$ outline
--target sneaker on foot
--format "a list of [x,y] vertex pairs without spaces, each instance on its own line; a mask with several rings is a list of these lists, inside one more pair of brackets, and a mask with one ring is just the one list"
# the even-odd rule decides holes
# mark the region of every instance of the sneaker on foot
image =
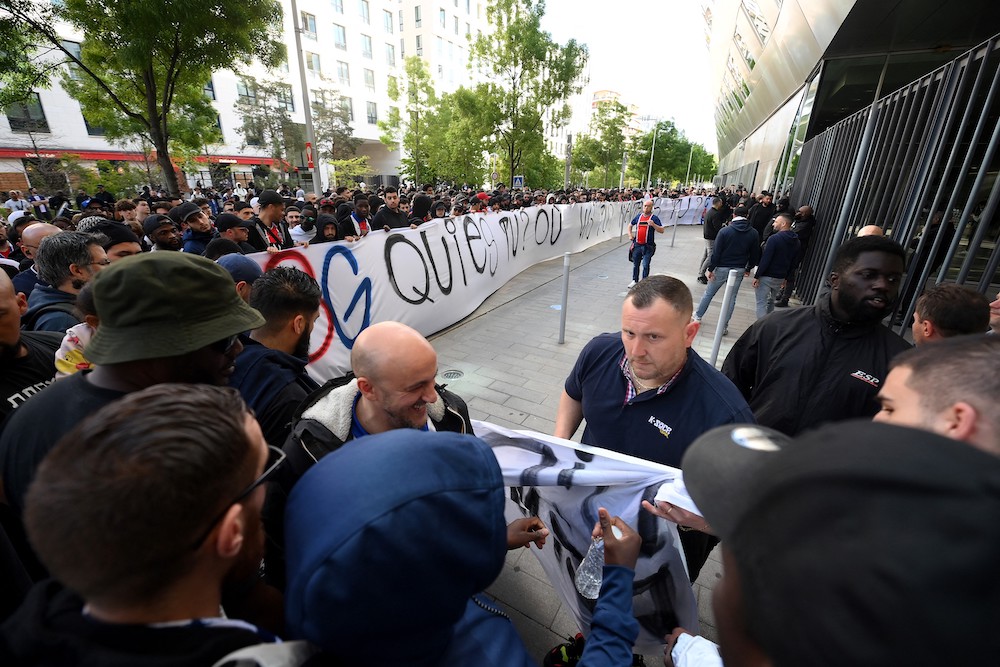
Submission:
[[789,307],[789,304],[787,300],[782,300],[780,301],[776,301],[774,304],[775,307],[780,308],[784,308]]
[[692,321],[695,322],[699,322],[701,321],[701,317],[696,314],[692,316]]
[[628,288],[635,286],[637,281],[633,280],[628,284]]
[[699,283],[707,285],[708,281],[706,277],[702,275],[697,277],[697,280]]

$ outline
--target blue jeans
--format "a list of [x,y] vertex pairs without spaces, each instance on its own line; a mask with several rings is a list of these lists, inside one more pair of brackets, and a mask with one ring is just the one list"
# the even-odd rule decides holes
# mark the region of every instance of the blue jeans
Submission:
[[633,250],[633,280],[639,282],[640,261],[641,262],[643,271],[642,278],[648,277],[650,270],[650,264],[651,258],[655,249],[655,246],[648,244],[641,245],[637,244]]
[[774,311],[774,302],[779,296],[783,279],[774,277],[760,277],[758,286],[755,290],[756,308],[756,316],[758,319]]
[[[725,286],[727,282],[730,269],[736,269],[738,272],[735,287],[737,292],[744,276],[744,267],[716,267],[714,274],[714,279],[709,280],[706,290],[696,310],[695,317],[700,320],[704,315],[718,290]],[[732,316],[735,306],[735,297],[728,310],[720,321],[720,325],[724,330],[728,327],[728,323]]]

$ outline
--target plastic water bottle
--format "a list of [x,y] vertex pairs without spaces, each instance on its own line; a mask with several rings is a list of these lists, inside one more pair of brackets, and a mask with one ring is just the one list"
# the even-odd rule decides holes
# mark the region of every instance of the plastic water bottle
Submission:
[[[603,567],[605,563],[604,544],[603,537],[594,538],[585,557],[578,568],[575,578],[575,584],[578,591],[584,598],[594,600],[598,598],[603,578]],[[612,532],[618,540],[623,536],[618,526],[612,526]]]

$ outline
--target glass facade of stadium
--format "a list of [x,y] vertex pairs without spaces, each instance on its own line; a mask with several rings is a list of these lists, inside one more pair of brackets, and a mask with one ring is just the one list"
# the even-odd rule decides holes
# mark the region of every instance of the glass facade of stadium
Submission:
[[[1000,16],[985,2],[842,0],[722,0],[705,6],[714,71],[721,77],[716,115],[720,152],[719,186],[744,184],[750,191],[788,192],[792,207],[811,205],[819,222],[795,288],[803,303],[812,303],[826,281],[834,249],[863,226],[876,224],[911,252],[896,326],[907,328],[915,299],[925,286],[946,282],[965,284],[992,297],[997,293],[1000,235],[1000,153]],[[936,211],[946,222],[923,235]]]

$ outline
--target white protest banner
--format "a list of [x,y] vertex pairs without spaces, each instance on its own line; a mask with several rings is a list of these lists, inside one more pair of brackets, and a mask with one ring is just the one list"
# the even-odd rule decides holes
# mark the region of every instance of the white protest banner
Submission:
[[310,374],[322,380],[340,376],[349,371],[349,353],[358,334],[372,323],[391,320],[405,323],[427,336],[443,329],[472,313],[487,297],[519,273],[537,263],[582,250],[606,240],[619,237],[641,208],[641,201],[534,207],[517,211],[471,215],[424,223],[418,228],[371,232],[359,241],[314,244],[273,254],[259,253],[251,256],[266,270],[279,264],[298,267],[319,281],[324,301],[310,342]]
[[654,198],[654,213],[665,226],[702,224],[705,211],[711,204],[712,196],[700,195],[696,196],[688,196],[677,198]]
[[527,516],[539,516],[550,530],[550,536],[543,550],[530,549],[538,558],[555,590],[585,633],[589,627],[595,602],[582,597],[575,588],[574,576],[591,543],[591,533],[601,506],[624,520],[641,535],[642,544],[633,585],[633,612],[641,627],[635,650],[645,654],[662,651],[663,638],[679,625],[697,633],[698,623],[697,604],[685,565],[676,526],[641,509],[641,500],[652,500],[661,485],[678,477],[680,470],[606,450],[529,431],[513,431],[485,422],[473,421],[474,432],[492,447],[509,490],[506,517],[508,521]]

